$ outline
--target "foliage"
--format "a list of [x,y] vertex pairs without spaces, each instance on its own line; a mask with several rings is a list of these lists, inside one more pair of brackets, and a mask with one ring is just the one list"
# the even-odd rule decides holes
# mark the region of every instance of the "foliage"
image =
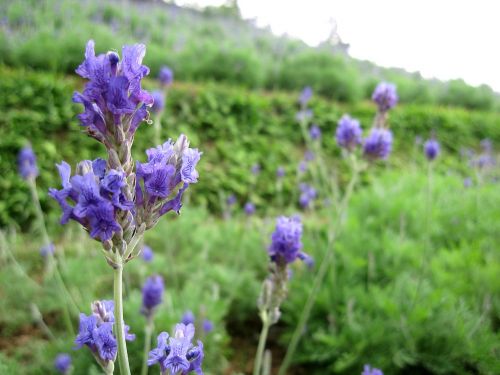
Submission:
[[0,3],[0,13],[4,16],[0,24],[0,63],[69,73],[73,71],[82,58],[81,50],[88,38],[93,38],[101,51],[117,48],[122,44],[140,41],[147,43],[149,51],[145,61],[155,75],[162,64],[171,64],[180,80],[221,81],[253,88],[262,87],[300,90],[304,85],[309,85],[327,98],[344,101],[354,101],[362,96],[367,99],[377,81],[388,80],[397,84],[402,102],[436,104],[487,110],[500,108],[500,99],[488,86],[472,87],[459,80],[444,82],[423,79],[418,73],[409,73],[399,69],[380,68],[371,63],[350,58],[341,46],[322,43],[320,47],[313,48],[300,41],[285,37],[276,37],[269,30],[256,28],[252,21],[241,20],[237,6],[233,3],[219,8],[212,7],[201,11],[158,2],[127,1],[125,7],[121,1],[102,2],[95,0],[82,1],[67,0],[36,1],[32,0],[11,0]]

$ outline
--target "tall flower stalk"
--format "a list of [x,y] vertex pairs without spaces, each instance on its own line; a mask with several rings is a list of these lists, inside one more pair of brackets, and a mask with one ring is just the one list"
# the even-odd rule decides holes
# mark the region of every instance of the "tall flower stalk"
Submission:
[[[320,267],[314,279],[313,284],[290,341],[284,358],[278,373],[280,375],[286,374],[310,316],[314,303],[319,292],[327,272],[334,260],[334,243],[342,227],[344,217],[351,197],[359,178],[360,173],[365,169],[368,164],[359,162],[356,153],[360,145],[363,147],[362,153],[365,159],[369,162],[386,159],[391,154],[393,138],[387,123],[388,111],[397,104],[398,98],[394,85],[382,82],[376,87],[372,97],[373,101],[377,104],[378,110],[375,116],[372,128],[365,140],[361,139],[361,129],[358,121],[347,116],[342,117],[339,122],[336,133],[336,142],[343,150],[347,154],[351,169],[351,178],[339,202],[336,214],[331,216],[327,238],[326,250],[320,262]],[[321,176],[328,179],[328,173],[322,171]],[[329,186],[329,182],[325,182],[323,186]],[[324,171],[327,165],[323,164]],[[332,189],[334,196],[336,190]]]
[[88,81],[82,93],[76,91],[72,100],[83,105],[85,111],[79,115],[80,124],[86,129],[88,135],[104,145],[107,152],[107,159],[84,160],[78,164],[72,177],[70,165],[63,161],[58,167],[63,189],[50,189],[50,194],[59,204],[63,212],[61,219],[63,225],[71,219],[81,224],[91,237],[101,243],[103,256],[114,271],[114,315],[112,336],[106,331],[107,337],[116,337],[117,351],[107,357],[107,361],[115,362],[117,356],[122,375],[130,375],[130,368],[127,354],[125,325],[123,319],[123,272],[125,264],[140,254],[137,244],[141,242],[145,231],[155,226],[161,216],[171,211],[179,212],[182,205],[182,195],[189,185],[197,182],[198,174],[195,168],[202,154],[196,149],[189,148],[187,137],[181,134],[175,143],[171,140],[146,151],[147,161],[143,163],[135,162],[132,157],[132,147],[136,131],[141,124],[149,121],[148,108],[154,104],[154,98],[141,88],[141,81],[149,72],[149,68],[141,64],[147,48],[141,44],[123,47],[121,60],[117,52],[95,55],[93,41],[89,41],[86,48],[85,59],[75,72]]

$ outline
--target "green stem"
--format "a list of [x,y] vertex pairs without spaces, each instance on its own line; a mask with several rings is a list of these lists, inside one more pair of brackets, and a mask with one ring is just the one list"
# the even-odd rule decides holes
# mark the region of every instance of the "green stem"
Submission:
[[341,225],[343,216],[352,193],[357,182],[359,170],[356,166],[353,171],[353,174],[347,188],[339,208],[333,230],[329,234],[326,254],[324,256],[317,274],[313,282],[313,285],[309,295],[291,339],[285,356],[279,370],[278,375],[285,375],[292,359],[309,318],[314,303],[323,281],[329,268],[334,256],[334,252],[332,246],[335,240]]
[[253,375],[260,375],[262,367],[262,363],[266,342],[269,329],[270,325],[266,314],[262,319],[263,323],[262,329],[259,340],[258,347],[254,364]]
[[154,327],[154,323],[152,317],[148,317],[147,319],[147,323],[145,329],[145,335],[144,352],[143,367],[142,365],[141,375],[147,375],[148,371],[148,365],[147,363],[151,346],[151,338]]
[[115,333],[117,338],[118,350],[118,359],[121,375],[131,375],[129,364],[126,344],[124,332],[123,305],[122,284],[123,264],[120,263],[114,271],[114,294],[115,316]]

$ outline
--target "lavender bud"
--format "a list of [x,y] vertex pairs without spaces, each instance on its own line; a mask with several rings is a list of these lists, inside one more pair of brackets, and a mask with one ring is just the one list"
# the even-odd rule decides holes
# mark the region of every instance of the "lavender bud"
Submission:
[[318,125],[314,124],[310,127],[309,131],[309,135],[312,140],[319,140],[321,137],[321,130]]
[[256,210],[255,205],[251,202],[247,202],[244,207],[244,210],[247,216],[250,216],[254,214]]
[[192,311],[190,310],[186,310],[188,311],[185,311],[181,319],[181,322],[186,325],[195,323],[195,317]]
[[22,178],[26,180],[33,179],[37,177],[39,173],[36,161],[36,157],[30,145],[27,145],[21,149],[18,155],[18,166],[19,172]]
[[285,171],[284,167],[280,166],[279,166],[276,171],[276,177],[280,179],[281,177],[282,179],[285,175]]
[[149,263],[150,262],[153,260],[154,256],[153,250],[149,246],[145,245],[144,245],[142,249],[142,258],[144,261]]
[[143,287],[142,292],[142,307],[141,311],[144,315],[149,316],[153,314],[156,307],[161,304],[163,299],[164,285],[163,278],[160,276],[152,276],[147,279]]
[[151,107],[151,111],[156,114],[157,114],[163,111],[165,106],[165,97],[164,92],[159,90],[156,90],[152,92],[153,102],[153,106]]
[[392,145],[393,139],[391,131],[387,129],[381,128],[373,128],[368,136],[364,142],[364,146],[363,150],[366,157],[371,160],[382,159],[386,159],[392,151]]
[[312,88],[308,86],[306,86],[301,93],[299,97],[299,102],[302,107],[305,107],[311,98],[312,98],[313,92]]
[[159,72],[158,79],[162,85],[166,86],[170,85],[173,81],[174,75],[172,69],[166,66],[162,66]]
[[72,362],[71,356],[65,353],[61,353],[56,356],[56,357],[54,361],[54,367],[58,373],[65,375],[68,374],[70,370]]
[[352,118],[348,115],[344,115],[339,121],[336,131],[336,138],[337,144],[341,147],[346,149],[349,151],[353,151],[356,147],[362,143],[362,130],[359,121],[356,119]]
[[380,370],[375,368],[371,368],[371,366],[367,364],[365,366],[364,364],[364,369],[361,375],[383,375],[383,372]]
[[372,95],[372,99],[377,105],[380,112],[383,113],[394,107],[397,103],[399,99],[396,90],[396,86],[393,84],[385,82],[382,82],[377,85]]
[[431,140],[426,141],[424,145],[424,152],[427,159],[431,161],[433,160],[439,155],[440,151],[440,146],[437,140],[433,139],[429,139]]

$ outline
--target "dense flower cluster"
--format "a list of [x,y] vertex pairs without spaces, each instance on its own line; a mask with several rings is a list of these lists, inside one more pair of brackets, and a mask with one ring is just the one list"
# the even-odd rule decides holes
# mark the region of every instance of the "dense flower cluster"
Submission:
[[54,361],[54,367],[58,373],[65,375],[67,375],[69,372],[71,368],[72,360],[70,355],[65,353],[61,353],[56,356],[56,357]]
[[157,348],[153,349],[149,354],[148,365],[150,366],[159,363],[162,375],[166,375],[169,370],[171,374],[180,374],[184,375],[193,372],[199,375],[203,374],[201,366],[204,356],[202,341],[198,341],[196,347],[191,343],[194,337],[195,329],[191,323],[187,325],[180,323],[175,326],[174,337],[165,332],[160,333],[157,339]]
[[363,373],[362,371],[361,375],[383,375],[383,372],[380,370],[376,368],[372,368],[370,365],[365,365],[364,368]]
[[356,147],[362,143],[362,130],[359,121],[356,119],[352,118],[348,115],[344,115],[338,122],[338,125],[336,131],[336,140],[338,145],[352,152]]
[[302,225],[300,217],[297,216],[289,217],[282,216],[277,218],[275,231],[273,233],[271,237],[271,244],[269,247],[268,251],[271,261],[278,263],[282,262],[287,263],[293,263],[297,258],[304,259],[309,257],[301,251],[302,247]]
[[59,203],[63,212],[60,223],[65,224],[71,219],[75,220],[85,227],[93,238],[103,241],[110,240],[114,234],[122,229],[115,218],[119,211],[129,211],[133,209],[134,205],[132,201],[126,198],[123,188],[126,184],[124,172],[113,169],[107,169],[107,162],[101,158],[93,161],[85,160],[78,164],[75,175],[71,177],[71,167],[65,161],[57,165],[62,182],[62,190],[51,188],[48,194]]
[[[113,332],[113,325],[115,321],[114,310],[114,302],[111,300],[104,300],[102,301],[97,301],[92,304],[92,314],[88,316],[82,313],[80,315],[79,332],[75,340],[76,348],[78,349],[86,345],[91,350],[100,362],[103,367],[107,366],[108,362],[114,362],[117,354],[117,343],[115,335]],[[126,324],[124,332],[126,340],[131,341],[135,339],[135,335],[128,333],[129,328]]]
[[424,152],[427,159],[432,161],[433,160],[439,155],[440,151],[440,147],[439,142],[435,139],[428,139],[424,144]]
[[20,174],[22,178],[26,180],[35,179],[39,173],[36,161],[36,157],[31,147],[29,145],[22,148],[18,155],[18,169]]
[[389,129],[381,128],[372,128],[368,136],[364,141],[363,151],[365,156],[370,160],[381,159],[386,159],[392,151],[392,147],[393,139],[391,131]]
[[162,145],[147,150],[147,163],[137,162],[136,171],[136,206],[138,223],[144,222],[147,229],[153,227],[161,216],[170,211],[179,212],[182,205],[181,201],[184,191],[192,184],[198,182],[198,173],[196,167],[202,153],[195,149],[189,148],[189,142],[185,136],[181,135],[174,144],[170,139]]
[[302,208],[306,209],[307,208],[311,208],[312,202],[316,199],[317,195],[316,189],[312,186],[308,184],[304,183],[300,183],[299,187],[301,194],[299,198],[299,204],[300,204]]
[[141,311],[144,315],[148,317],[152,316],[156,307],[161,304],[163,300],[164,284],[163,278],[157,275],[148,278],[145,283],[142,290],[142,306]]
[[396,90],[396,86],[393,84],[385,82],[380,82],[376,87],[372,95],[372,99],[377,105],[380,112],[386,112],[390,109],[394,107],[397,103],[399,99]]
[[104,143],[109,149],[115,142],[116,127],[119,127],[124,137],[123,141],[127,140],[131,141],[139,124],[148,117],[147,106],[153,105],[153,97],[141,88],[141,81],[149,72],[149,68],[141,64],[146,50],[145,46],[141,44],[122,47],[122,61],[116,52],[110,52],[96,56],[94,49],[94,43],[91,39],[87,44],[84,62],[76,69],[76,73],[89,80],[82,93],[74,92],[73,101],[83,105],[86,111],[78,116],[82,126],[86,127],[89,135]]
[[172,69],[166,66],[162,66],[159,72],[158,79],[162,85],[166,86],[171,84],[173,81],[174,75]]

